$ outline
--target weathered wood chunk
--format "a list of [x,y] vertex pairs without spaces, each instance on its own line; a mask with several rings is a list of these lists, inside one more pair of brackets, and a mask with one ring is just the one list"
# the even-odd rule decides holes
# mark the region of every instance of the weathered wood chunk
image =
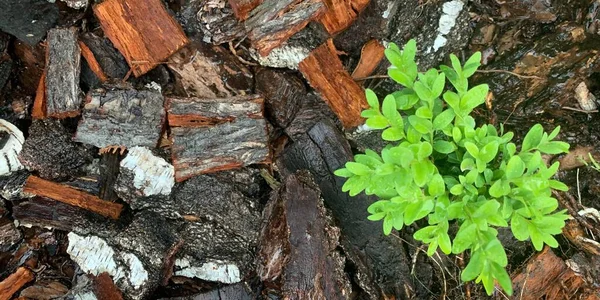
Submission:
[[123,207],[123,205],[102,200],[96,196],[90,194],[69,186],[42,179],[32,175],[27,180],[23,189],[25,192],[48,198],[85,209],[113,219],[118,219]]
[[353,128],[365,122],[361,116],[362,110],[368,107],[363,89],[356,83],[344,68],[338,57],[333,41],[330,38],[327,42],[311,52],[310,56],[303,60],[299,65],[299,69],[304,76],[308,81],[321,95],[342,122],[345,128]]
[[19,295],[21,298],[32,299],[39,299],[42,294],[45,299],[58,299],[64,296],[69,290],[66,286],[61,283],[57,281],[53,281],[43,280],[35,283],[35,285],[27,287],[20,292]]
[[106,82],[108,79],[107,75],[104,72],[98,61],[96,59],[93,52],[91,50],[83,41],[79,41],[78,44],[80,47],[82,56],[83,56],[92,72],[96,75],[101,82]]
[[176,180],[181,181],[193,176],[206,173],[237,168],[256,163],[267,162],[269,153],[266,122],[263,117],[263,99],[256,96],[238,96],[229,98],[217,99],[182,98],[168,98],[168,107],[169,123],[171,127],[171,134],[173,142],[172,155]]
[[250,17],[246,20],[245,25],[248,32],[248,36],[251,41],[253,47],[258,50],[260,56],[266,56],[275,48],[276,48],[296,33],[303,29],[309,22],[318,17],[325,12],[325,7],[321,0],[304,0],[300,1],[294,0],[266,0],[252,11]]
[[112,90],[99,90],[90,91],[87,97],[83,112],[83,117],[78,126],[74,141],[93,145],[100,148],[116,145],[128,147],[142,146],[151,148],[156,146],[159,140],[165,114],[163,106],[163,97],[159,92],[152,90],[118,89]]
[[0,300],[8,300],[12,298],[12,296],[26,284],[34,279],[34,273],[30,270],[24,267],[19,267],[15,272],[2,281],[0,283]]
[[47,110],[45,80],[46,76],[46,72],[43,72],[40,78],[36,92],[36,96],[35,96],[33,105],[31,115],[33,119],[43,119],[47,117]]
[[116,182],[115,189],[121,198],[129,202],[138,197],[146,197],[154,195],[169,195],[174,184],[174,169],[172,165],[167,162],[162,158],[155,156],[149,149],[142,147],[132,147],[120,164],[120,173]]
[[163,62],[176,51],[187,44],[188,40],[178,23],[168,13],[160,0],[108,0],[94,6],[94,14],[98,19],[103,30],[106,35],[124,56],[136,77],[140,76],[152,69],[158,64]]
[[[109,78],[117,78],[119,79],[124,78],[129,70],[129,68],[125,59],[113,46],[107,38],[99,36],[91,32],[87,32],[80,35],[80,42],[84,44],[89,48],[105,75]],[[81,54],[85,54],[84,49]]]
[[2,217],[0,220],[0,251],[7,251],[14,245],[20,241],[22,237],[21,231],[16,227],[14,222],[7,217]]
[[385,47],[377,40],[373,39],[366,43],[363,47],[361,51],[361,55],[358,64],[352,73],[352,78],[356,80],[369,76],[377,68],[384,56]]
[[319,18],[320,23],[324,25],[325,28],[332,36],[342,31],[351,25],[356,19],[358,15],[366,6],[370,0],[322,0],[327,8],[327,12],[323,16]]
[[257,6],[264,1],[262,0],[228,0],[228,2],[232,8],[235,15],[240,21],[246,20],[250,12],[251,11]]
[[285,128],[293,119],[300,106],[300,102],[307,94],[306,88],[301,80],[291,73],[265,68],[259,70],[256,75],[256,91],[265,97],[265,112],[269,120],[280,127]]
[[265,211],[267,220],[264,224],[260,239],[260,248],[258,256],[258,274],[262,280],[268,282],[268,286],[275,285],[280,289],[283,297],[287,299],[349,299],[352,291],[350,283],[344,272],[344,258],[334,249],[338,246],[339,229],[332,226],[332,219],[326,214],[318,187],[308,171],[301,171],[287,177],[278,192],[274,193],[272,198]]
[[48,46],[45,80],[46,111],[49,116],[59,118],[73,117],[79,114],[81,102],[79,83],[81,52],[77,40],[77,28],[66,28],[64,29],[53,29],[49,31],[47,40]]
[[30,45],[35,45],[45,36],[47,31],[54,26],[59,16],[59,10],[56,4],[43,0],[25,0],[21,1],[7,0],[2,0],[0,3],[0,30],[11,34]]
[[249,94],[252,90],[253,86],[253,77],[251,72],[233,56],[230,52],[219,46],[200,43],[195,43],[178,52],[170,58],[168,66],[175,75],[176,83],[183,91],[185,95],[189,97],[210,98],[224,98],[239,95]]
[[43,120],[34,120],[29,129],[29,136],[23,145],[23,149],[19,155],[19,160],[27,169],[38,171],[41,177],[53,179],[70,176],[74,175],[74,171],[92,160],[92,156],[83,146],[72,141],[72,134],[63,127],[58,120],[48,119]]
[[0,196],[6,200],[17,200],[26,198],[30,195],[24,194],[22,189],[25,182],[30,173],[25,170],[21,170],[4,176],[0,176]]

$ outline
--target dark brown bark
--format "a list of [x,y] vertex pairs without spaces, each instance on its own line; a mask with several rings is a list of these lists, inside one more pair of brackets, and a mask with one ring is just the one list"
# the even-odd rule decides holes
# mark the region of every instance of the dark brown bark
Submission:
[[301,80],[292,73],[265,68],[259,70],[256,75],[256,91],[265,97],[265,112],[267,117],[271,120],[275,121],[275,125],[284,128],[291,122],[299,108],[300,102],[307,94],[306,88]]
[[281,289],[282,296],[287,299],[349,299],[351,292],[350,282],[344,272],[344,258],[335,250],[338,245],[339,229],[332,226],[332,220],[327,216],[318,187],[314,182],[311,175],[306,171],[302,171],[287,177],[278,192],[274,194],[265,212],[267,222],[263,226],[260,248],[258,256],[258,272],[261,279],[277,286]]
[[92,71],[98,78],[101,82],[106,82],[108,79],[107,75],[106,75],[102,69],[102,68],[96,59],[93,52],[91,50],[83,41],[79,41],[78,43],[80,47],[82,56],[86,61],[89,67]]
[[151,90],[119,89],[111,90],[95,90],[88,93],[83,113],[83,117],[78,126],[74,141],[93,145],[99,148],[118,145],[128,147],[140,146],[155,147],[159,140],[165,115],[162,96],[159,92]]
[[48,32],[47,45],[47,64],[45,74],[45,87],[46,109],[48,116],[59,118],[73,117],[80,113],[81,99],[79,86],[80,70],[80,62],[81,52],[77,40],[77,28],[67,28],[65,29],[53,29]]
[[108,0],[94,6],[94,14],[98,19],[106,35],[123,55],[132,69],[135,76],[140,76],[152,69],[158,64],[165,62],[168,57],[187,44],[188,40],[180,26],[169,14],[165,9],[160,0]]

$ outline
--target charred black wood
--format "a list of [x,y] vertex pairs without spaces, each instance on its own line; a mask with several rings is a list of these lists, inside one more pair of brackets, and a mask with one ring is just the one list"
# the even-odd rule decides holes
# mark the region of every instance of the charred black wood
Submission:
[[352,291],[350,283],[344,271],[345,260],[337,250],[339,234],[339,229],[333,226],[331,217],[326,213],[319,189],[308,171],[301,171],[287,177],[278,192],[274,193],[272,198],[265,211],[266,221],[262,228],[258,258],[258,274],[262,280],[268,282],[267,286],[277,286],[280,290],[280,294],[287,299],[349,299]]
[[19,170],[21,171],[14,172],[8,175],[0,177],[0,197],[10,201],[15,200],[26,198],[32,195],[23,194],[23,186],[27,177],[31,174],[25,170]]
[[119,153],[108,152],[103,154],[100,158],[100,183],[99,198],[113,202],[117,200],[118,196],[116,192],[113,187],[119,173],[119,164],[121,157]]
[[348,259],[356,266],[358,285],[372,298],[381,298],[385,295],[399,297],[407,297],[405,291],[413,290],[409,270],[410,262],[400,241],[391,237],[384,236],[380,224],[368,220],[367,207],[375,200],[362,194],[352,197],[340,190],[345,180],[333,175],[334,171],[341,167],[352,158],[352,153],[344,135],[330,123],[325,120],[317,123],[308,130],[304,136],[297,136],[293,143],[286,149],[278,162],[287,173],[302,169],[310,170],[321,189],[326,206],[331,210],[342,231],[342,238],[344,249]]
[[[110,78],[120,79],[124,78],[129,70],[129,67],[123,56],[117,51],[109,40],[103,37],[101,37],[90,32],[79,35],[81,40],[90,50],[101,67],[103,72]],[[91,87],[96,87],[100,85],[100,81],[96,77],[96,75],[88,68],[83,67],[82,70],[82,79]]]
[[30,170],[38,171],[41,177],[52,179],[60,178],[77,175],[77,169],[90,162],[92,158],[92,154],[81,145],[72,141],[71,137],[72,135],[59,121],[50,119],[46,120],[34,120],[29,130],[29,136],[23,145],[23,149],[19,155],[19,159],[24,166]]
[[83,112],[83,117],[78,126],[74,141],[89,144],[101,148],[118,145],[128,147],[142,146],[155,147],[159,140],[165,115],[162,96],[159,92],[152,90],[138,90],[126,88],[127,89],[101,90],[96,90],[89,92]]
[[54,26],[58,19],[59,15],[59,10],[56,4],[48,2],[44,0],[26,0],[22,1],[6,0],[0,1],[0,29],[15,36],[19,39],[31,45],[35,45],[45,36],[47,31]]

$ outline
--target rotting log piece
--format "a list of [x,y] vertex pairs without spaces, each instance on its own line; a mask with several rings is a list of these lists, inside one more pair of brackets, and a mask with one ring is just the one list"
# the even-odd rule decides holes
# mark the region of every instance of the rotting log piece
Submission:
[[92,155],[83,146],[72,141],[72,136],[58,120],[49,119],[43,120],[34,120],[29,129],[29,137],[26,139],[19,157],[20,162],[28,169],[38,171],[41,177],[52,179],[66,177],[75,175],[77,170],[92,160]]
[[46,111],[49,116],[59,118],[73,117],[80,114],[81,98],[79,85],[80,71],[80,61],[81,53],[77,38],[77,28],[66,28],[64,29],[52,29],[48,32],[47,43],[47,64],[45,74],[45,87]]
[[[361,194],[351,198],[347,193],[340,192],[345,180],[332,174],[352,158],[352,152],[345,136],[326,119],[320,120],[313,126],[314,119],[302,114],[315,114],[309,110],[299,112],[296,118],[288,128],[297,127],[293,136],[293,143],[289,143],[277,163],[284,176],[302,169],[310,170],[321,190],[325,203],[338,223],[342,232],[341,239],[343,248],[347,258],[353,263],[356,270],[358,284],[368,296],[375,299],[390,298],[408,298],[407,291],[415,291],[410,276],[410,261],[400,240],[384,236],[380,224],[368,220],[367,207],[376,200]],[[304,135],[298,131],[300,127],[306,128]],[[293,124],[297,122],[302,124]]]
[[273,194],[271,201],[265,210],[266,221],[262,229],[258,258],[258,274],[264,282],[268,282],[267,286],[276,286],[285,299],[349,299],[352,292],[350,282],[344,272],[345,259],[335,250],[338,245],[339,229],[332,226],[332,219],[327,215],[321,198],[319,189],[308,171],[300,171],[287,177],[279,190]]
[[152,69],[158,64],[166,61],[168,57],[187,44],[188,40],[179,24],[167,12],[160,0],[108,0],[94,6],[94,13],[107,37],[112,41],[115,46],[124,56],[136,77],[140,76]]
[[248,32],[248,36],[253,47],[258,50],[260,56],[266,56],[275,48],[279,46],[293,35],[303,29],[309,22],[323,14],[326,10],[321,0],[266,0],[254,9],[244,24]]
[[98,89],[88,93],[83,113],[83,117],[78,126],[74,141],[93,145],[99,148],[118,145],[128,147],[143,146],[153,148],[158,144],[165,116],[163,105],[163,97],[159,92],[152,90],[121,89],[107,90]]
[[317,90],[339,118],[345,128],[353,128],[365,122],[361,116],[361,111],[368,106],[363,89],[356,83],[344,68],[338,57],[333,41],[330,38],[326,43],[313,50],[310,55],[299,64],[299,69],[311,86]]
[[177,87],[183,90],[183,94],[189,97],[210,98],[223,98],[251,93],[253,86],[253,78],[252,73],[229,52],[220,46],[201,43],[193,43],[172,56],[169,60],[168,67],[175,75],[175,80]]
[[358,15],[366,6],[370,0],[323,0],[327,10],[325,14],[319,18],[319,22],[325,27],[329,34],[334,35],[342,31],[348,27],[357,19]]
[[24,192],[46,197],[58,201],[71,205],[83,208],[109,218],[118,219],[123,207],[123,205],[102,200],[96,196],[92,195],[69,186],[45,180],[32,175],[27,180],[23,189]]
[[24,267],[19,267],[15,272],[7,277],[7,278],[0,282],[0,300],[8,300],[12,298],[12,296],[26,284],[34,279],[34,273],[30,270]]
[[230,98],[216,99],[182,98],[168,98],[168,120],[171,127],[173,164],[175,168],[175,176],[177,181],[181,181],[196,175],[212,172],[237,168],[256,163],[266,163],[269,158],[268,136],[266,121],[263,117],[263,99],[256,96],[239,96]]

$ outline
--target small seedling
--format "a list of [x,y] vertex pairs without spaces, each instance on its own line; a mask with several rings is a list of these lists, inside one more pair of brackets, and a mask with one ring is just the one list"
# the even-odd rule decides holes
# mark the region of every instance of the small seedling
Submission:
[[[414,238],[428,245],[427,255],[433,255],[439,247],[445,254],[470,252],[470,260],[461,275],[461,280],[482,282],[487,293],[492,295],[496,281],[508,295],[512,294],[512,284],[506,268],[508,262],[505,250],[497,236],[497,227],[510,227],[514,237],[521,241],[530,240],[539,252],[545,244],[555,248],[559,245],[553,235],[560,234],[568,215],[564,211],[556,211],[559,202],[552,196],[551,189],[567,191],[569,187],[553,178],[559,167],[558,161],[548,168],[542,159],[542,154],[556,154],[568,152],[569,144],[552,140],[559,134],[560,126],[548,134],[540,124],[533,126],[526,135],[520,147],[511,142],[514,134],[489,124],[478,127],[470,112],[484,102],[489,89],[488,85],[482,84],[469,88],[468,78],[473,75],[480,65],[481,55],[478,51],[462,65],[456,56],[451,55],[451,65],[429,70],[424,73],[418,72],[415,60],[416,42],[411,39],[402,50],[392,42],[384,52],[392,65],[388,71],[389,76],[405,88],[384,97],[382,104],[373,91],[367,90],[366,95],[370,108],[362,112],[368,127],[383,130],[381,138],[389,143],[380,153],[370,150],[354,156],[354,160],[334,173],[347,179],[341,190],[353,196],[364,191],[368,195],[375,195],[380,199],[368,207],[370,221],[383,221],[383,231],[387,235],[426,217],[428,224],[415,232]],[[455,223],[459,230],[451,237],[447,231]],[[446,89],[447,80],[452,88]]]

